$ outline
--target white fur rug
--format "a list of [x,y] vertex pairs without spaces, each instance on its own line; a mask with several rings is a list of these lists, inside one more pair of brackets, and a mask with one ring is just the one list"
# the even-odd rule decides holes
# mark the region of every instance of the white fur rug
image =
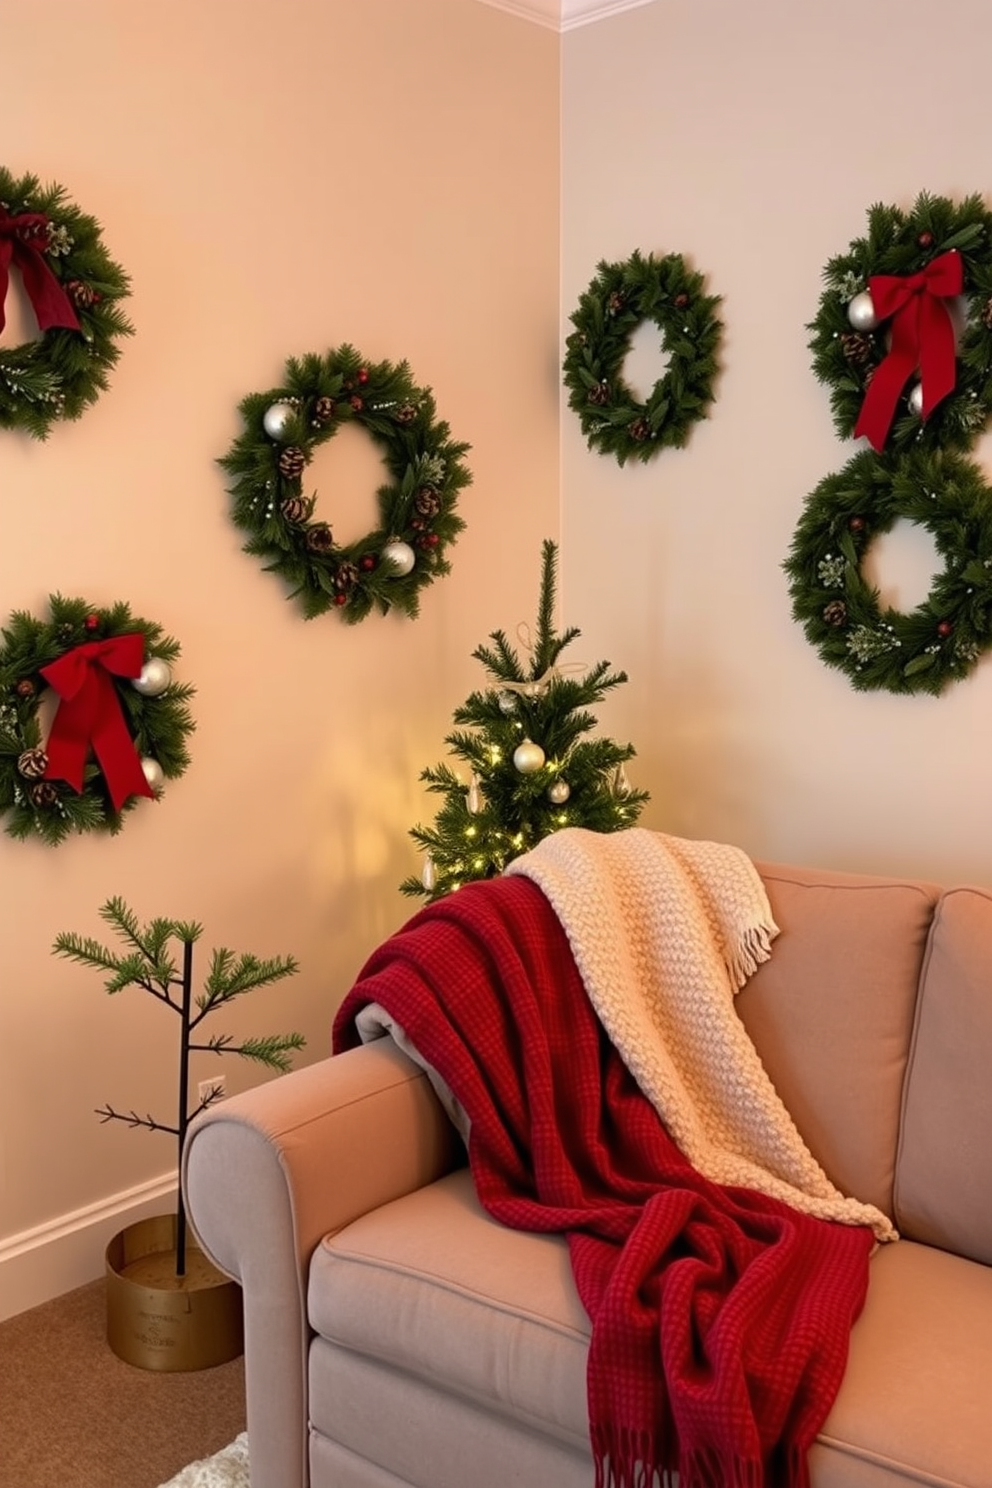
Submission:
[[232,1443],[211,1457],[191,1463],[160,1488],[250,1488],[247,1433],[241,1433]]

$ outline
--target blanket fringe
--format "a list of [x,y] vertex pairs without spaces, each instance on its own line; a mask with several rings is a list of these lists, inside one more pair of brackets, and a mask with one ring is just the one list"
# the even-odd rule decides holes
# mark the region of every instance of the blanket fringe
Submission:
[[772,1465],[767,1473],[762,1462],[723,1453],[709,1446],[699,1446],[684,1450],[674,1448],[670,1455],[677,1458],[677,1465],[660,1461],[661,1449],[653,1432],[600,1423],[590,1429],[595,1466],[594,1488],[786,1488],[810,1488],[807,1452],[793,1445],[779,1454],[778,1470]]
[[762,963],[770,959],[772,952],[772,941],[779,931],[772,921],[746,927],[733,945],[725,946],[725,963],[733,984],[735,994],[740,991]]

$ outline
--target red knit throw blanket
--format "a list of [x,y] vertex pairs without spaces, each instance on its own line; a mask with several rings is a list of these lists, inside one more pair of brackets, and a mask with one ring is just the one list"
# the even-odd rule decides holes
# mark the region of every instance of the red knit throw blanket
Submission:
[[668,1488],[673,1470],[684,1488],[807,1488],[809,1448],[835,1397],[846,1365],[850,1328],[865,1302],[872,1232],[812,1218],[750,1190],[717,1186],[700,1175],[683,1158],[607,1039],[589,1003],[561,925],[540,890],[528,878],[511,877],[470,885],[424,909],[372,955],[334,1020],[335,1053],[359,1043],[353,1018],[366,1003],[380,1003],[452,1089],[470,1118],[469,1160],[481,1204],[508,1227],[565,1233],[577,1288],[592,1325],[587,1372],[587,1397],[597,1488]]

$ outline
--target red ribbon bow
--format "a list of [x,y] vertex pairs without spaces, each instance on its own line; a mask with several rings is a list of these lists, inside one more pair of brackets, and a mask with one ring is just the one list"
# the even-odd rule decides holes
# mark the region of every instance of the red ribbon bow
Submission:
[[881,275],[869,277],[869,288],[877,322],[892,318],[890,350],[871,380],[854,431],[854,436],[866,435],[874,450],[882,452],[901,391],[916,368],[920,369],[922,392],[921,417],[925,419],[941,400],[954,390],[956,373],[954,330],[945,300],[963,292],[963,272],[960,254],[953,249],[931,260],[921,272],[905,276]]
[[44,776],[64,780],[78,792],[82,790],[85,761],[90,744],[103,772],[116,812],[130,795],[153,796],[126,724],[111,674],[132,678],[141,674],[144,655],[144,636],[134,633],[79,645],[40,671],[61,698],[47,743],[48,763]]
[[13,217],[0,205],[0,331],[5,325],[4,303],[7,293],[10,265],[13,260],[19,267],[25,290],[35,312],[39,328],[42,332],[55,326],[79,331],[79,322],[71,304],[44,256],[48,241],[49,218],[43,213],[25,213]]

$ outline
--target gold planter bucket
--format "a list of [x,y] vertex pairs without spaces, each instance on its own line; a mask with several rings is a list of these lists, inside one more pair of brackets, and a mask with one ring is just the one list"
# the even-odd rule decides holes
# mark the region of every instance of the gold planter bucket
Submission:
[[187,1239],[185,1276],[175,1275],[177,1222],[175,1215],[152,1217],[129,1226],[111,1238],[106,1250],[107,1316],[107,1340],[114,1353],[125,1362],[147,1370],[163,1372],[194,1371],[226,1363],[243,1353],[243,1314],[241,1287],[217,1269],[191,1239]]

